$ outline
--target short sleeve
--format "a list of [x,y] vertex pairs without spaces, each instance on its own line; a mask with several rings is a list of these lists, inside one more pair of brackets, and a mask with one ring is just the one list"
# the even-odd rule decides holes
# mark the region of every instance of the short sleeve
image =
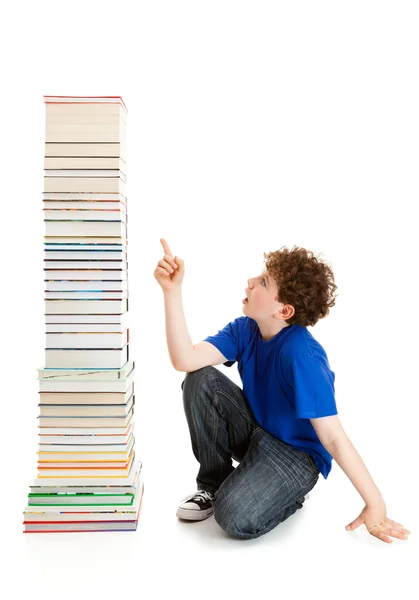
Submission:
[[240,341],[242,338],[241,330],[243,326],[243,318],[241,317],[227,324],[224,328],[220,330],[214,335],[206,337],[204,340],[214,345],[228,360],[224,365],[230,367],[238,360],[240,353]]
[[290,378],[290,385],[294,391],[295,410],[297,418],[315,418],[336,415],[337,411],[334,386],[335,374],[330,368],[327,357],[316,354],[300,353],[292,359],[289,372]]

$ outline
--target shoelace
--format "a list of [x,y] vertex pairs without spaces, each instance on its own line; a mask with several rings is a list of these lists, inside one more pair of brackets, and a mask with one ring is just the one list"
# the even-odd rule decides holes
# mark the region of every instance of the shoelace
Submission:
[[187,496],[184,500],[189,499],[191,500],[197,497],[200,497],[207,500],[213,501],[215,496],[209,492],[205,490],[199,490],[191,496]]

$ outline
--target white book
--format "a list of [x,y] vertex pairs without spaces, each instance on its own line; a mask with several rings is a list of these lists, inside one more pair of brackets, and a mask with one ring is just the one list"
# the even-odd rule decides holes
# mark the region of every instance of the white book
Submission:
[[80,380],[71,379],[63,380],[42,378],[44,379],[39,379],[39,388],[40,392],[55,392],[60,393],[67,392],[80,393],[84,392],[99,393],[122,393],[128,391],[134,380],[134,374],[132,373],[125,379],[113,380],[109,379],[99,380],[93,380],[80,378]]
[[96,436],[103,434],[108,436],[113,435],[126,435],[128,429],[131,424],[134,426],[134,414],[132,410],[131,417],[127,423],[122,426],[121,425],[109,427],[110,426],[87,427],[73,426],[75,427],[66,426],[64,427],[56,426],[48,427],[50,426],[39,427],[39,434],[46,437],[50,434],[57,436],[61,434],[65,436],[71,435],[84,436],[94,435]]
[[40,416],[63,417],[100,417],[104,416],[109,417],[126,416],[129,412],[134,404],[134,395],[133,392],[125,404],[113,405],[84,405],[76,404],[66,405],[62,404],[56,405],[46,404],[38,404]]
[[119,369],[76,369],[72,368],[68,369],[52,369],[38,368],[38,379],[68,379],[83,380],[87,379],[100,380],[107,379],[116,380],[125,379],[132,374],[135,368],[135,361],[128,361]]
[[[122,147],[126,146],[126,136],[125,129],[123,128],[114,131],[85,131],[85,130],[73,132],[45,131],[45,142],[65,143],[74,142],[74,143],[97,142],[107,143],[114,142],[112,143],[119,142]],[[121,156],[125,158],[126,154],[124,150],[121,150]]]
[[[60,406],[69,405],[91,405],[97,407],[103,405],[109,406],[112,405],[123,405],[127,403],[133,392],[135,387],[133,378],[133,374],[131,371],[130,378],[131,383],[123,385],[126,391],[118,392],[114,392],[107,390],[90,392],[73,390],[72,381],[67,378],[58,378],[58,381],[53,378],[53,382],[56,387],[56,391],[39,391],[39,406],[43,406],[56,405]],[[118,381],[122,384],[121,380],[104,380],[110,383]],[[92,372],[93,370],[86,369],[87,372]],[[51,371],[59,371],[56,368]],[[109,373],[109,370],[104,371]],[[48,381],[47,377],[44,378]]]
[[71,104],[67,103],[57,104],[48,103],[46,106],[46,120],[57,118],[68,117],[77,118],[82,117],[91,118],[95,117],[104,119],[113,118],[128,120],[128,116],[127,112],[122,105],[112,104],[89,104],[83,103]]
[[[44,244],[44,252],[63,252],[67,251],[72,252],[94,252],[98,254],[89,254],[88,257],[94,258],[102,256],[98,252],[108,252],[119,253],[119,257],[123,258],[123,254],[127,253],[128,248],[126,242],[123,243],[114,241],[103,243],[99,240],[87,243],[84,241],[80,242],[76,242],[67,239],[63,242],[51,241],[46,241]],[[106,258],[108,255],[103,254]]]
[[123,326],[123,329],[127,328],[129,321],[129,312],[125,309],[123,313],[117,314],[79,314],[53,313],[45,315],[45,323],[56,324],[68,323],[75,324],[81,324],[90,323],[95,324],[114,323]]
[[[82,192],[84,191],[78,192],[71,191],[69,192],[63,192],[57,193],[47,192],[43,192],[43,200],[45,201],[49,200],[54,201],[67,201],[71,202],[76,201],[94,201],[101,202],[106,201],[123,202],[126,206],[127,202],[127,197],[119,193],[106,193]],[[70,156],[71,149],[75,147],[81,150],[85,147],[92,146],[96,146],[87,144],[86,145],[68,144],[52,144],[52,146],[57,146],[58,155],[56,156],[62,157],[61,152],[59,147],[62,146],[62,151]],[[84,158],[84,153],[80,155]],[[113,146],[110,143],[109,146]]]
[[127,268],[123,265],[127,264],[127,253],[122,251],[102,250],[89,250],[85,251],[77,250],[65,250],[61,251],[49,250],[44,250],[44,260],[55,260],[60,261],[64,260],[83,261],[121,261],[121,267],[116,268]]
[[[76,123],[72,122],[60,123],[51,123],[47,120],[45,123],[45,133],[47,141],[50,134],[56,134],[60,135],[67,134],[99,134],[99,141],[104,141],[101,136],[105,133],[109,134],[114,133],[120,136],[122,132],[126,132],[126,124],[124,120],[120,119],[115,123]],[[64,136],[61,141],[68,141]],[[56,140],[60,138],[53,138],[52,142]],[[120,137],[114,138],[120,141]],[[90,138],[94,140],[96,138]]]
[[66,125],[83,124],[87,126],[92,125],[115,125],[121,123],[127,124],[127,118],[126,113],[123,112],[110,114],[102,113],[87,113],[78,111],[78,113],[67,113],[63,112],[59,113],[51,113],[46,115],[45,123],[47,126],[54,125]]
[[[130,426],[126,435],[102,435],[104,434],[93,435],[39,435],[39,446],[42,447],[49,444],[58,447],[62,444],[84,445],[87,447],[94,447],[101,444],[108,445],[126,444],[133,433],[133,427]],[[42,428],[41,432],[46,428]]]
[[[89,392],[83,391],[82,392],[72,389],[72,382],[61,378],[60,381],[52,380],[56,386],[56,391],[39,391],[39,406],[46,406],[55,405],[59,406],[72,405],[82,406],[89,405],[96,407],[113,405],[118,406],[125,405],[133,394],[135,385],[132,377],[133,373],[131,373],[130,377],[131,385],[125,385],[126,391],[120,392],[111,392],[110,390]],[[119,381],[106,379],[110,383]]]
[[55,453],[55,455],[59,457],[63,453],[74,453],[72,452],[88,453],[94,452],[101,453],[115,453],[119,452],[124,453],[129,452],[132,440],[136,441],[133,434],[132,433],[127,443],[116,444],[112,443],[104,444],[75,444],[77,443],[69,444],[38,444],[38,456],[45,455],[44,460],[47,455],[44,453]]
[[120,245],[128,243],[127,236],[122,237],[118,236],[110,236],[97,235],[93,236],[54,236],[44,237],[44,241],[45,247],[55,244],[69,245],[70,244],[78,245],[87,244],[97,244],[99,240],[102,244],[110,244]]
[[[87,417],[89,416],[73,417],[50,417],[38,416],[38,427],[41,428],[48,427],[61,428],[68,427],[73,428],[75,427],[88,429],[104,427],[123,427],[128,425],[134,411],[133,405],[130,411],[126,416],[107,416]],[[135,403],[135,395],[134,397],[134,405]]]
[[44,221],[45,227],[45,236],[117,236],[126,237],[126,224],[120,221],[112,222],[102,221],[98,222],[82,221]]
[[[60,156],[50,157],[46,156],[44,159],[44,169],[96,169],[118,169],[126,173],[126,162],[120,157],[86,157]],[[89,118],[101,118],[100,116],[93,115]],[[118,115],[113,115],[111,119],[118,119]],[[62,118],[58,116],[57,118]]]
[[107,348],[112,349],[117,348],[121,348],[127,344],[128,340],[128,329],[121,333],[78,333],[46,333],[46,349],[72,349],[77,348],[81,349],[102,348]]
[[43,199],[43,210],[76,210],[80,211],[87,210],[93,210],[114,211],[116,210],[127,213],[127,204],[120,201],[119,202],[115,201],[88,200],[74,200],[70,201],[60,200],[49,200]]
[[126,196],[126,185],[120,177],[78,177],[74,178],[66,177],[44,177],[44,192],[65,192],[74,191],[120,193]]
[[70,178],[79,177],[118,177],[122,179],[122,181],[126,182],[126,176],[123,172],[118,169],[52,169],[44,170],[44,177],[66,177]]
[[97,262],[85,260],[87,261],[51,261],[44,261],[44,270],[46,281],[63,280],[73,280],[77,279],[90,281],[95,280],[107,280],[124,281],[128,279],[128,263],[115,261],[116,262],[98,260]]
[[120,315],[120,314],[128,311],[128,299],[126,298],[120,300],[85,300],[77,299],[67,300],[63,299],[59,300],[45,300],[45,314],[56,315],[62,314],[65,315],[81,315],[85,314],[92,315]]
[[90,291],[64,291],[58,292],[46,291],[44,292],[45,300],[56,299],[61,300],[70,299],[74,299],[79,301],[86,300],[94,300],[98,299],[103,300],[111,300],[128,299],[128,290],[118,292],[114,291],[105,292],[105,291],[100,292]]
[[44,209],[44,220],[57,221],[121,221],[125,223],[127,222],[127,213],[117,210],[86,210],[62,209],[56,209],[50,210]]
[[46,291],[76,291],[80,292],[85,291],[124,291],[128,289],[128,283],[127,279],[123,280],[112,280],[110,281],[106,279],[106,272],[101,271],[102,277],[101,279],[91,280],[88,279],[88,272],[84,274],[84,280],[72,280],[71,272],[67,272],[66,275],[67,279],[54,280],[48,279],[50,278],[44,280]]
[[77,333],[81,332],[92,333],[122,333],[128,326],[123,327],[119,324],[99,323],[84,323],[86,324],[74,323],[58,323],[56,324],[45,324],[45,333]]
[[[71,393],[72,395],[76,393],[104,393],[108,394],[115,393],[128,393],[130,389],[134,384],[134,368],[125,378],[117,379],[111,379],[103,377],[103,379],[89,378],[81,374],[78,378],[74,377],[38,377],[40,393]],[[102,376],[99,372],[98,377]]]
[[118,263],[107,262],[103,261],[91,262],[87,260],[85,265],[81,262],[62,261],[63,265],[54,261],[46,261],[44,271],[46,279],[50,281],[57,280],[110,280],[117,280],[124,281],[128,279],[127,267],[127,263],[119,263],[125,265],[125,268],[119,268]]
[[105,349],[97,348],[93,350],[69,349],[45,349],[45,366],[48,368],[61,368],[65,367],[84,368],[119,368],[123,366],[128,359],[128,342],[123,348],[117,349]]

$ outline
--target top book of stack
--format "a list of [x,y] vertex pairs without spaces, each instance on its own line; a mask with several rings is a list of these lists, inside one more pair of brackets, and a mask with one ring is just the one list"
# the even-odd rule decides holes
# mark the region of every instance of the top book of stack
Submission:
[[[94,97],[79,97],[72,99],[72,97],[44,96],[46,107],[45,148],[45,157],[117,157],[126,162],[126,138],[127,110],[121,97],[97,97],[96,102]],[[95,168],[94,161],[90,161],[86,168]],[[78,168],[84,168],[78,163]]]

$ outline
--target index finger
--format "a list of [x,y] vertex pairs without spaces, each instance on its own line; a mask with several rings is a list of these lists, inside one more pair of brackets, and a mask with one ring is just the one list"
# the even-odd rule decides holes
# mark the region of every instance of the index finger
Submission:
[[165,239],[161,238],[160,239],[160,240],[163,246],[165,253],[170,254],[172,256],[173,256],[171,251]]

